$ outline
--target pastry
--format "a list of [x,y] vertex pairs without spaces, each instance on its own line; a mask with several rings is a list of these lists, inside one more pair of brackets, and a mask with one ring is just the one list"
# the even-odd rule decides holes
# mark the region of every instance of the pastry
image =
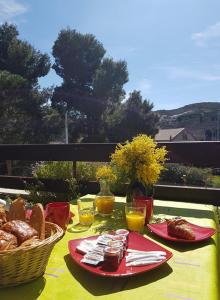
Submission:
[[38,232],[38,236],[41,240],[45,239],[45,222],[44,211],[43,206],[39,203],[38,203],[34,205],[32,209],[32,213],[30,219],[30,225]]
[[15,220],[19,220],[24,221],[26,220],[25,213],[25,206],[24,199],[20,197],[18,197],[18,198],[14,200],[10,206],[9,213],[8,215],[9,221]]
[[167,222],[167,231],[170,236],[172,236],[187,240],[195,240],[195,234],[192,229],[189,225],[187,221],[183,219],[173,219],[171,220],[166,220]]
[[3,206],[0,205],[0,251],[5,250],[13,249],[19,247],[26,247],[38,244],[41,240],[45,239],[45,222],[43,206],[39,203],[34,205],[32,210],[32,214],[30,218],[30,222],[26,221],[25,210],[25,201],[20,197],[13,201],[10,207],[8,215]]
[[6,232],[2,230],[0,230],[0,251],[5,250],[13,249],[17,247],[17,239],[13,234]]
[[25,241],[35,236],[38,237],[38,232],[27,223],[23,221],[19,220],[13,220],[9,222],[8,222],[3,225],[1,229],[12,234],[16,236],[18,241],[18,245],[19,245]]

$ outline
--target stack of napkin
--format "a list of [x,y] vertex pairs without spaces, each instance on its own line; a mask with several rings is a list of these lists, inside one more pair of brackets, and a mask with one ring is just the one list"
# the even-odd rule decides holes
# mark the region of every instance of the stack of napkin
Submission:
[[160,262],[165,259],[166,259],[166,252],[162,251],[143,251],[131,249],[127,249],[128,255],[125,257],[126,261],[126,266],[139,266],[152,264]]

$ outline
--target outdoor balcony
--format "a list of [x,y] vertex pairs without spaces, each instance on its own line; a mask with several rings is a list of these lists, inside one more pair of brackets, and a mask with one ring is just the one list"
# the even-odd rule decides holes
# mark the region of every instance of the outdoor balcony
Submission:
[[[76,174],[77,162],[81,161],[88,162],[108,162],[110,159],[110,155],[114,150],[117,144],[109,143],[100,144],[96,143],[87,144],[42,144],[8,145],[0,145],[0,154],[1,160],[7,162],[7,174],[0,176],[0,186],[2,192],[6,189],[18,189],[23,190],[26,188],[24,182],[33,184],[36,180],[34,178],[21,176],[13,176],[13,161],[73,161],[73,176]],[[168,153],[169,163],[177,163],[204,168],[220,168],[220,142],[216,141],[209,142],[203,141],[197,141],[193,142],[176,142],[158,143],[159,146],[166,146]],[[175,200],[187,202],[203,203],[212,204],[218,206],[220,199],[220,189],[216,188],[198,187],[193,186],[161,185],[155,185],[155,198],[165,200]],[[68,188],[65,182],[61,180],[54,180],[43,178],[45,189],[52,192],[65,192]],[[98,193],[98,186],[97,182],[84,182],[81,186],[81,194]]]

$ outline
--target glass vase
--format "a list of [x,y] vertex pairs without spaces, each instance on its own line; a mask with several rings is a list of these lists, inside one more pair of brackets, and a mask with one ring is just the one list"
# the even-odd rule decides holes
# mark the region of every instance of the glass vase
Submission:
[[115,198],[115,196],[111,193],[110,189],[110,185],[108,181],[106,180],[101,180],[99,181],[100,187],[100,192],[96,195],[95,199],[95,203],[97,210],[98,213],[102,216],[108,216],[112,214],[114,206]]
[[146,196],[147,196],[147,189],[142,183],[138,181],[133,181],[135,182],[131,182],[128,186],[126,196],[126,201],[127,203],[132,202],[135,197]]

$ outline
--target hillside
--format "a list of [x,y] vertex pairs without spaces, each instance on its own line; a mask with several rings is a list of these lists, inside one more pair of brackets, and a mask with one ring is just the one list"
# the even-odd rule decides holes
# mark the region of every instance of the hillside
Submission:
[[188,112],[195,112],[193,113],[206,112],[220,110],[220,102],[203,102],[199,103],[196,103],[187,105],[176,109],[166,110],[157,110],[156,112],[160,114],[161,115],[165,115],[170,116],[177,115]]
[[167,110],[160,110],[156,111],[160,116],[160,128],[186,128],[194,135],[197,140],[220,140],[220,102],[202,102],[200,103],[191,104],[177,109]]

